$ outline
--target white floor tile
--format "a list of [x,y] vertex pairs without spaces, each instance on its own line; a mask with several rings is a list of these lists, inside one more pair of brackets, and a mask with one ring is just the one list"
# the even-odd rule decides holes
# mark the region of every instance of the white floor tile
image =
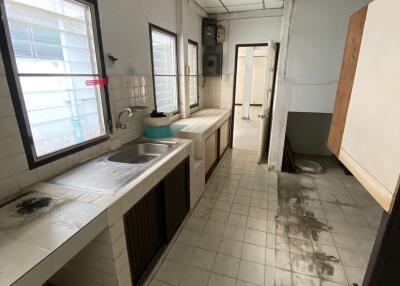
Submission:
[[166,260],[162,263],[162,264],[156,275],[156,279],[174,285],[178,285],[184,273],[185,269],[185,265],[178,263]]
[[167,258],[170,260],[181,263],[185,264],[189,263],[189,261],[193,253],[194,249],[193,247],[188,245],[177,242],[175,242],[168,254]]
[[242,241],[244,240],[245,232],[246,229],[242,227],[233,226],[231,225],[227,225],[224,232],[224,237],[231,239]]
[[182,286],[206,286],[209,280],[209,277],[211,273],[207,271],[193,267],[188,267],[179,285]]
[[244,241],[251,244],[254,244],[265,247],[266,245],[267,235],[266,237],[266,232],[262,232],[254,230],[248,229],[247,230],[246,228],[245,239]]
[[233,225],[242,227],[246,227],[247,220],[247,216],[243,215],[236,214],[234,213],[230,213],[228,219],[228,223],[229,225]]
[[242,250],[243,244],[241,241],[234,240],[228,239],[223,239],[221,242],[218,252],[224,254],[235,257],[240,258]]
[[211,270],[215,261],[216,253],[207,250],[196,248],[193,253],[193,254],[189,263],[189,265],[198,267],[207,270]]
[[224,232],[226,224],[210,220],[205,224],[205,226],[203,230],[204,232],[213,234],[217,235],[222,236]]
[[216,252],[219,248],[220,243],[222,238],[219,236],[212,234],[207,233],[203,233],[201,236],[199,241],[197,245],[200,248],[202,248]]
[[225,255],[221,254],[218,254],[215,261],[213,269],[213,272],[227,276],[234,278],[236,278],[238,274],[239,265],[240,259]]
[[276,268],[275,273],[275,286],[292,286],[292,273],[289,271]]
[[265,251],[266,253],[265,247],[263,247],[256,245],[244,243],[241,257],[242,259],[258,263],[263,264],[265,264]]
[[249,228],[255,230],[266,232],[267,230],[267,220],[265,219],[261,219],[252,217],[248,217],[247,224],[247,228]]
[[212,273],[211,276],[208,286],[235,286],[236,282],[236,279],[235,279],[217,274]]
[[253,283],[259,285],[264,285],[264,278],[265,272],[264,265],[246,261],[242,260],[240,262],[239,270],[238,279],[241,280]]

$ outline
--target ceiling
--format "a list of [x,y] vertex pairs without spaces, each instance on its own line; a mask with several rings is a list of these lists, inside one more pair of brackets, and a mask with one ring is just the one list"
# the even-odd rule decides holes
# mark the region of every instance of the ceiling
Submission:
[[211,14],[221,13],[238,12],[247,11],[268,9],[277,8],[282,8],[284,4],[284,0],[195,0],[204,10]]

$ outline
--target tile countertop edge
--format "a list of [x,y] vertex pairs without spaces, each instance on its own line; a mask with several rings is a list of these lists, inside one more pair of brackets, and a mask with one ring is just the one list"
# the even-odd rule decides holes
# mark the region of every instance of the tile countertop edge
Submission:
[[[42,257],[37,259],[36,263],[32,263],[32,267],[21,274],[16,273],[14,278],[6,277],[2,277],[0,268],[0,285],[41,285],[45,282],[60,269],[73,257],[77,254],[98,235],[106,228],[113,225],[120,217],[136,203],[176,166],[183,160],[189,156],[192,161],[191,152],[191,146],[193,141],[185,139],[179,139],[173,138],[173,140],[184,143],[125,186],[113,196],[107,195],[99,195],[93,202],[80,202],[79,199],[73,200],[82,204],[91,205],[98,207],[99,213],[82,225],[77,231],[65,239],[65,241],[52,250],[43,249],[47,254]],[[55,194],[62,195],[75,189],[46,183],[39,183],[27,189],[50,194]],[[36,245],[25,240],[21,240],[22,243],[35,248],[41,248]],[[85,194],[95,194],[94,192],[81,190]],[[0,231],[0,237],[3,235]]]
[[59,270],[92,241],[107,227],[106,210],[104,210],[92,220],[73,235],[41,261],[16,281],[10,285],[16,286],[37,285],[42,285],[53,275]]
[[[190,117],[186,119],[181,119],[173,123],[179,125],[186,125],[186,127],[182,129],[177,133],[180,138],[189,138],[195,140],[201,141],[207,138],[221,126],[226,120],[232,116],[232,112],[231,109],[217,109],[214,108],[210,109],[203,109],[195,113]],[[199,121],[205,121],[201,127],[197,126],[190,126],[196,120]]]

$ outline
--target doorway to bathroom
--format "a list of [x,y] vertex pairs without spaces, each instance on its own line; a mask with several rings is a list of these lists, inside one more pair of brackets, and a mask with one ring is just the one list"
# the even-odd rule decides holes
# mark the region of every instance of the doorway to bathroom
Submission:
[[264,158],[268,151],[269,135],[271,117],[270,112],[273,100],[273,93],[275,82],[275,74],[278,51],[278,44],[271,42],[267,43],[249,44],[236,44],[234,81],[232,111],[232,116],[233,120],[232,129],[232,148],[258,153],[258,163]]

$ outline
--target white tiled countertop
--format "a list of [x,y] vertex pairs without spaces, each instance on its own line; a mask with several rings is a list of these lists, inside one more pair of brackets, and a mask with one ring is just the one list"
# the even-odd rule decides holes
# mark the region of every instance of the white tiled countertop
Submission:
[[34,219],[12,226],[0,226],[0,285],[41,285],[105,229],[116,221],[149,191],[176,166],[184,159],[192,154],[192,140],[172,139],[183,143],[174,150],[152,166],[139,176],[128,183],[113,195],[104,195],[92,192],[69,188],[47,183],[39,183],[28,188],[26,192],[36,192],[47,195],[62,203],[48,212],[37,215]]
[[200,141],[206,138],[210,135],[222,125],[231,115],[231,109],[225,109],[209,108],[207,109],[203,109],[191,115],[191,117],[185,119],[181,119],[175,122],[174,121],[174,125],[186,125],[179,132],[177,136],[183,135],[188,138]]

